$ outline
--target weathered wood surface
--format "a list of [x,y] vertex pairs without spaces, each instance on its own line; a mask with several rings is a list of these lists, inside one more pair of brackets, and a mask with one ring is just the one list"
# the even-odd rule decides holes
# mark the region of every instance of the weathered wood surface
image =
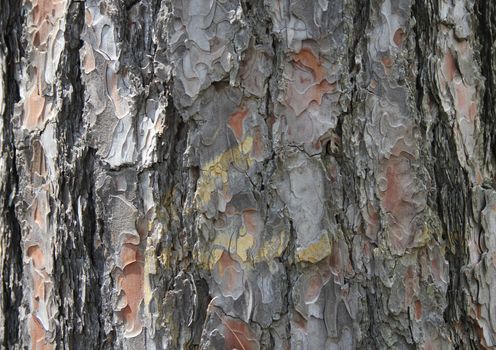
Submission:
[[194,0],[142,1],[0,0],[0,207],[1,347],[7,349],[316,349],[475,349],[496,347],[496,158],[495,68],[496,5],[487,0]]

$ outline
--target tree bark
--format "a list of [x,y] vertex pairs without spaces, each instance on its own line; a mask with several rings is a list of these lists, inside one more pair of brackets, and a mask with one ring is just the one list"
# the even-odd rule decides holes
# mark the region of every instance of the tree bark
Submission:
[[9,349],[445,349],[496,348],[496,50],[496,4],[483,0],[129,0],[0,0],[0,206],[1,348]]

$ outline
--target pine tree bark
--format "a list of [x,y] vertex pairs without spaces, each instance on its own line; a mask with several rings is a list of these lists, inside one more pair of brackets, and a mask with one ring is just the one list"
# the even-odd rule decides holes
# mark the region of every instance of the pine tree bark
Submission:
[[496,5],[486,0],[125,0],[0,0],[0,206],[1,348],[9,349],[462,349],[496,348],[496,84]]

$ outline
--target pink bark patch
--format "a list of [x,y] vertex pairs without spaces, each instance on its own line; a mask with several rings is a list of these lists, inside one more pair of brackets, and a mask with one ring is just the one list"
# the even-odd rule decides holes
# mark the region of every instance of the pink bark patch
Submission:
[[412,302],[415,292],[416,279],[416,275],[414,270],[412,266],[408,266],[407,270],[406,270],[404,278],[405,294],[405,305],[410,305]]
[[471,122],[475,121],[477,110],[477,105],[475,101],[473,101],[473,97],[474,93],[472,88],[467,86],[462,82],[458,82],[460,83],[455,83],[455,103],[457,112],[466,119]]
[[320,294],[321,290],[323,286],[323,282],[321,276],[317,273],[315,273],[309,278],[306,290],[304,296],[304,301],[308,304],[316,302]]
[[443,72],[445,76],[445,77],[449,82],[453,81],[455,75],[456,69],[456,62],[450,50],[448,50],[445,55],[444,57],[443,68]]
[[253,158],[257,160],[262,161],[263,159],[263,154],[264,148],[263,137],[261,129],[259,126],[257,126],[253,128],[253,137],[252,154]]
[[46,342],[45,337],[46,333],[44,327],[36,316],[39,311],[40,305],[40,301],[44,302],[46,295],[45,281],[47,277],[45,270],[45,258],[42,249],[37,245],[33,245],[27,249],[27,255],[31,260],[33,264],[31,267],[31,274],[33,285],[32,295],[31,299],[32,305],[31,315],[29,323],[30,336],[32,344],[32,349],[48,350],[53,349],[53,345]]
[[256,237],[261,230],[261,225],[263,225],[259,213],[255,210],[245,210],[243,213],[243,221],[244,225],[246,228],[247,233],[255,237]]
[[31,92],[28,97],[25,103],[25,119],[24,124],[26,128],[33,128],[37,126],[43,119],[43,113],[45,105],[45,97],[40,95],[36,86]]
[[402,251],[411,246],[414,241],[415,236],[414,227],[412,227],[412,222],[416,215],[422,211],[425,206],[425,198],[415,184],[414,179],[413,171],[408,158],[401,156],[391,156],[391,158],[384,160],[383,172],[385,179],[385,190],[379,193],[382,203],[382,207],[389,216],[390,245],[398,251]]
[[50,0],[38,0],[32,2],[33,6],[32,15],[32,19],[37,29],[34,35],[33,45],[38,46],[45,43],[48,37],[49,32],[53,29],[54,18],[59,18],[62,14],[64,8],[64,4],[62,1]]
[[222,286],[228,291],[233,291],[239,288],[240,283],[239,264],[234,260],[231,257],[225,250],[222,254],[216,265],[218,274],[222,282]]
[[38,226],[39,227],[44,227],[44,216],[40,209],[37,198],[35,198],[32,211],[32,216],[34,221]]

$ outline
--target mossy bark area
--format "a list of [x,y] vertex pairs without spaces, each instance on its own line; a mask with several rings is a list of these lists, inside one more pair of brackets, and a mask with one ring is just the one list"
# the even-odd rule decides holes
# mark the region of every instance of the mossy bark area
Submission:
[[1,347],[8,349],[355,349],[475,349],[496,347],[496,163],[495,58],[496,6],[491,1],[405,0],[198,0],[140,1],[0,0],[0,207]]

